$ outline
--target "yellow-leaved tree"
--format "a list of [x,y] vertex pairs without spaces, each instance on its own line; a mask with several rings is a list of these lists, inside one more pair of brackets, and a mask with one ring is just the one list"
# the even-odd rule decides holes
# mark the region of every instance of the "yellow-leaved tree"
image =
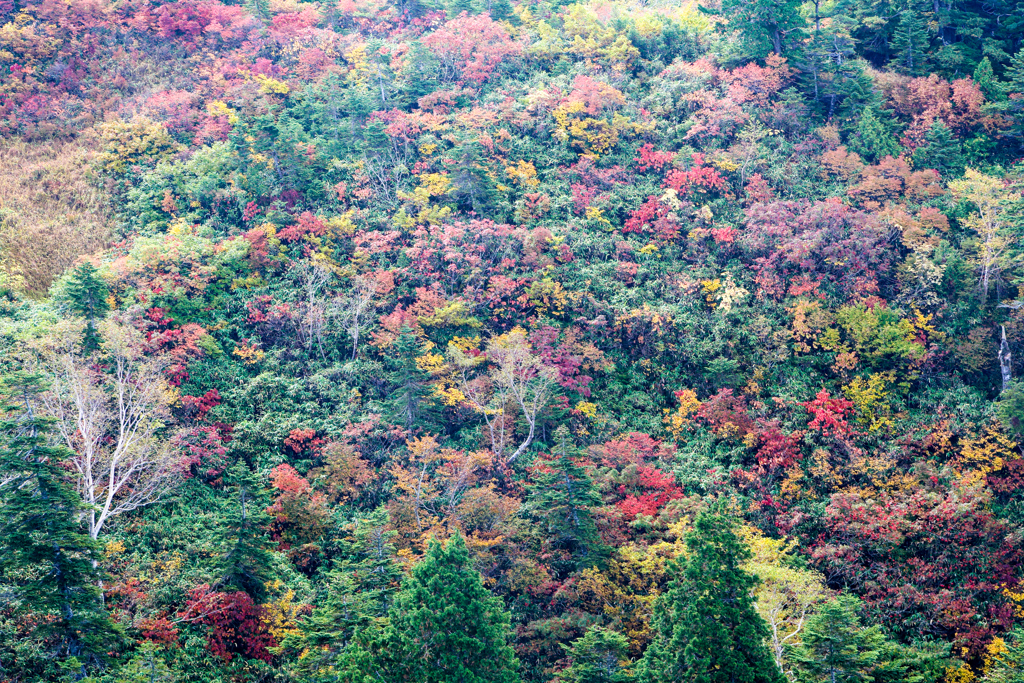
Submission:
[[832,595],[825,585],[823,576],[811,570],[797,568],[792,561],[798,544],[795,540],[773,539],[750,527],[743,527],[740,534],[752,552],[752,556],[743,569],[759,577],[760,582],[754,590],[756,610],[768,625],[770,634],[768,645],[778,667],[792,680],[793,672],[787,669],[785,656],[787,648],[800,644],[800,635],[808,618],[814,613],[816,606],[828,600]]
[[990,286],[997,277],[1011,265],[1012,247],[1019,241],[1008,219],[1011,206],[1021,200],[1021,193],[1009,190],[1001,179],[981,173],[972,169],[967,169],[962,179],[950,183],[949,188],[956,199],[970,203],[974,209],[963,221],[964,225],[974,233],[974,237],[967,246],[979,273],[979,292],[983,303],[987,298]]

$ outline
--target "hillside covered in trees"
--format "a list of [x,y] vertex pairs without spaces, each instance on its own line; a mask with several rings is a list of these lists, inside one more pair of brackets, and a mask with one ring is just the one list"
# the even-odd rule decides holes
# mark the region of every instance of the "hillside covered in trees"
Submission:
[[195,683],[1009,683],[1024,678],[1024,169],[1024,3],[1019,0],[580,0],[246,0],[0,0],[0,682]]

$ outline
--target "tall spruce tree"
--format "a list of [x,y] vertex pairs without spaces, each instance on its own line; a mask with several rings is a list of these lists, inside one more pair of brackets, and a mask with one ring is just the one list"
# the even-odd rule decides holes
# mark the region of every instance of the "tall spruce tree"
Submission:
[[863,157],[866,161],[874,163],[887,156],[895,157],[899,155],[901,148],[889,127],[879,114],[878,109],[872,106],[865,109],[858,122],[856,131],[849,138],[849,148]]
[[99,338],[95,326],[96,320],[105,316],[110,309],[107,300],[109,289],[105,281],[98,275],[98,271],[92,263],[84,262],[75,268],[68,279],[65,291],[71,310],[86,319],[86,328],[83,339],[83,350],[87,355],[99,349]]
[[324,673],[336,670],[344,649],[351,644],[356,633],[387,614],[402,577],[393,540],[398,533],[388,529],[389,520],[386,509],[382,507],[356,522],[351,538],[342,543],[341,552],[344,558],[328,575],[326,593],[317,603],[312,613],[300,621],[300,633],[288,636],[283,644],[293,650],[306,652],[299,662],[298,672],[304,681],[335,680]]
[[[461,536],[456,534],[443,546],[436,540],[431,541],[424,559],[413,568],[395,597],[385,627],[372,640],[365,654],[352,657],[368,680],[398,683],[515,683],[520,680],[517,671],[519,665],[509,641],[511,636],[510,619],[500,599],[485,588],[478,572],[472,567],[469,553]],[[358,680],[357,676],[349,676],[349,680]]]
[[266,594],[266,585],[273,577],[273,557],[265,530],[270,520],[265,512],[266,502],[262,500],[260,482],[244,462],[238,461],[226,472],[225,481],[233,496],[221,534],[221,544],[224,550],[217,567],[220,578],[218,586],[224,591],[243,591],[250,595],[256,602],[260,602]]
[[409,430],[428,422],[430,417],[434,414],[434,405],[430,398],[431,392],[429,387],[430,375],[418,366],[417,360],[422,353],[421,344],[412,330],[404,325],[392,348],[393,354],[390,359],[391,372],[390,379],[393,388],[389,402],[394,420]]
[[576,462],[579,456],[565,427],[561,426],[554,432],[557,446],[550,460],[536,462],[534,481],[528,485],[528,498],[523,510],[526,516],[536,522],[535,532],[540,535],[552,569],[557,576],[564,577],[579,569],[599,564],[608,553],[601,539],[592,511],[602,503],[600,495],[585,469]]
[[118,633],[104,610],[99,585],[103,576],[98,567],[100,545],[89,537],[79,521],[83,505],[73,488],[64,481],[68,473],[59,465],[70,453],[47,445],[48,424],[35,410],[35,396],[41,390],[39,377],[17,372],[0,381],[0,539],[0,582],[13,587],[12,610],[25,618],[31,640],[36,641],[35,652],[47,654],[35,662],[28,660],[3,663],[7,674],[11,674],[11,666],[28,668],[25,680],[49,678],[45,672],[56,661],[80,662],[76,669],[101,663]]
[[885,638],[878,626],[866,627],[861,625],[857,612],[859,601],[851,596],[841,596],[823,605],[817,614],[809,619],[802,635],[802,643],[792,651],[791,659],[799,668],[800,681],[830,683],[856,683],[873,680],[872,672],[881,656]]
[[576,640],[569,646],[562,645],[572,663],[556,675],[557,683],[632,683],[635,679],[628,654],[629,641],[624,635],[596,625],[588,630],[583,637]]
[[489,175],[484,161],[485,157],[478,141],[464,143],[454,151],[456,162],[453,167],[451,196],[457,201],[460,210],[468,212],[473,211],[481,217],[494,217],[497,199],[496,185]]
[[416,104],[420,98],[433,92],[437,87],[437,59],[420,41],[416,40],[410,43],[403,70],[402,69],[403,95],[407,107]]
[[937,118],[932,124],[925,136],[925,144],[915,150],[912,158],[915,169],[924,169],[929,168],[937,170],[943,178],[953,179],[963,175],[966,165],[961,144],[946,125]]
[[927,23],[923,13],[911,2],[911,6],[900,13],[891,41],[892,55],[890,62],[890,67],[901,73],[912,76],[920,76],[928,73],[930,66],[928,51],[930,40]]
[[685,538],[689,554],[685,561],[674,563],[672,570],[674,575],[666,591],[657,599],[652,622],[654,637],[640,664],[639,679],[642,683],[661,683],[665,681],[692,683],[784,683],[786,679],[775,664],[765,644],[769,629],[755,610],[751,590],[758,580],[740,567],[750,556],[750,551],[733,532],[733,524],[722,515],[703,513],[695,521],[694,530]]
[[978,64],[973,74],[972,78],[984,94],[987,100],[994,102],[999,102],[1006,99],[1006,92],[1003,84],[994,73],[993,67],[991,61],[986,55]]

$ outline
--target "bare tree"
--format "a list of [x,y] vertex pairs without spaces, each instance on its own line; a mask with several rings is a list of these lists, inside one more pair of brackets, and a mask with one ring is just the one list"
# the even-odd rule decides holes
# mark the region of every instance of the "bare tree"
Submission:
[[162,373],[163,360],[144,356],[141,336],[135,329],[106,320],[99,327],[104,341],[97,357],[83,357],[73,336],[66,334],[43,351],[43,364],[53,378],[50,387],[41,397],[46,410],[55,420],[56,427],[65,445],[74,453],[71,462],[77,474],[78,491],[89,509],[85,514],[90,536],[96,540],[107,521],[121,514],[157,502],[179,482],[180,476],[166,443],[157,438],[167,416],[168,389]]
[[[507,464],[514,462],[529,446],[535,435],[539,414],[548,405],[558,372],[532,353],[524,331],[518,328],[490,341],[486,349],[486,356],[473,357],[450,346],[450,351],[460,376],[460,390],[470,405],[483,416],[495,456]],[[515,428],[514,412],[518,408],[528,425],[527,434],[511,454],[507,455],[512,446]],[[490,360],[488,372],[484,374],[474,374],[474,369]]]
[[291,269],[298,279],[303,297],[300,307],[303,314],[299,322],[301,338],[308,351],[312,350],[313,342],[317,344],[321,358],[325,358],[323,343],[324,333],[330,308],[328,298],[322,291],[333,281],[334,275],[330,269],[320,263],[311,260],[298,262]]
[[330,313],[339,318],[343,327],[352,339],[352,360],[357,357],[360,332],[369,314],[376,306],[375,300],[377,283],[374,279],[364,276],[357,276],[352,279],[352,288],[347,294],[335,299]]

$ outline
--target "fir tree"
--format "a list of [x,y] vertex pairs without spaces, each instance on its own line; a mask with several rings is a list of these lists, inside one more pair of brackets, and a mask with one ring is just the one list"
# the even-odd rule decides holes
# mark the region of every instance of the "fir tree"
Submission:
[[473,211],[481,217],[490,217],[493,212],[497,198],[495,184],[487,173],[479,143],[472,142],[461,145],[456,151],[456,162],[452,176],[452,185],[451,195],[458,203],[461,211]]
[[428,422],[434,407],[430,398],[431,392],[429,385],[431,376],[417,365],[417,359],[423,353],[421,344],[412,330],[404,325],[393,346],[394,355],[390,359],[391,370],[390,379],[393,389],[389,400],[393,418],[409,431]]
[[1015,53],[1009,66],[1006,71],[1006,75],[1009,80],[1008,91],[1024,95],[1024,47]]
[[338,667],[339,658],[352,641],[356,633],[387,614],[394,594],[401,581],[402,572],[396,558],[396,549],[392,541],[398,532],[388,529],[388,514],[383,506],[357,522],[351,539],[343,543],[341,553],[345,556],[337,568],[328,574],[326,594],[316,605],[312,613],[300,623],[301,633],[289,636],[283,644],[291,650],[308,652],[301,660],[299,668],[304,680],[319,680],[317,672]]
[[856,132],[850,137],[849,146],[851,150],[861,155],[866,161],[874,163],[887,156],[896,156],[900,155],[901,148],[888,126],[879,115],[877,109],[873,106],[865,109],[859,120]]
[[736,31],[744,42],[747,56],[756,59],[763,59],[772,54],[787,55],[791,47],[799,46],[799,39],[804,35],[802,29],[806,22],[800,14],[800,3],[795,0],[723,0],[720,13],[728,19],[726,25],[729,30]]
[[403,83],[403,94],[408,106],[417,103],[419,99],[433,92],[437,87],[437,65],[436,58],[419,40],[411,42],[402,73]]
[[602,503],[600,495],[584,468],[576,462],[578,455],[572,445],[569,431],[563,426],[557,429],[554,436],[558,444],[551,460],[536,462],[534,480],[528,487],[529,496],[524,507],[524,514],[537,523],[535,529],[543,538],[552,568],[558,576],[567,576],[577,569],[593,566],[601,562],[607,553],[591,511]]
[[920,76],[925,74],[929,71],[928,50],[930,44],[927,25],[922,13],[913,8],[909,8],[900,13],[891,42],[893,54],[890,65],[896,71],[912,76]]
[[86,328],[83,339],[83,350],[87,355],[99,349],[99,338],[95,326],[96,319],[104,317],[110,309],[107,300],[109,290],[104,280],[98,275],[98,271],[92,263],[84,262],[73,270],[66,284],[65,295],[68,300],[71,310],[86,319]]
[[764,642],[769,630],[754,608],[751,590],[758,580],[741,569],[751,552],[734,533],[732,523],[721,515],[703,513],[695,520],[694,529],[685,539],[690,556],[672,567],[673,577],[666,591],[657,600],[652,621],[654,637],[640,664],[640,680],[646,683],[669,681],[700,683],[784,683],[785,679],[775,664]]
[[486,10],[491,18],[496,21],[508,21],[514,24],[518,24],[518,18],[515,13],[514,8],[510,0],[486,0]]
[[273,578],[273,556],[264,530],[269,523],[269,516],[264,512],[266,505],[259,494],[260,486],[256,477],[243,462],[236,462],[227,472],[224,481],[233,494],[232,504],[225,516],[225,523],[221,537],[221,543],[225,550],[217,566],[220,577],[219,586],[223,591],[244,591],[258,603],[265,596],[267,583]]
[[987,55],[980,61],[973,74],[973,79],[988,100],[992,102],[999,102],[1006,99],[1006,93],[1003,85],[995,75],[990,59]]
[[570,666],[558,672],[556,679],[559,683],[632,683],[635,679],[630,667],[631,663],[628,656],[628,639],[621,634],[598,626],[589,629],[583,637],[576,640],[569,646],[562,645],[571,660]]
[[144,642],[139,648],[135,656],[127,663],[118,670],[113,683],[175,683],[179,680],[177,675],[168,667],[164,659],[160,654],[158,646],[151,642]]
[[457,17],[464,12],[471,15],[476,13],[473,0],[448,0],[446,4],[446,14],[448,18],[453,18]]
[[390,609],[392,595],[400,583],[402,572],[396,558],[397,553],[394,541],[399,532],[390,529],[387,510],[382,506],[357,522],[352,541],[346,544],[344,550],[347,557],[341,564],[342,570],[350,573],[354,578],[355,585],[361,596],[368,601],[368,615],[375,617],[384,617]]
[[956,178],[963,175],[965,168],[965,162],[961,144],[953,135],[949,128],[940,120],[936,119],[932,124],[925,137],[925,144],[915,150],[912,158],[915,169],[935,169],[945,178]]
[[861,625],[857,612],[859,601],[851,596],[842,596],[825,604],[820,611],[809,619],[802,635],[802,643],[792,651],[792,660],[799,668],[801,682],[856,683],[873,680],[872,671],[881,656],[885,638],[878,626],[866,627]]
[[367,649],[353,652],[350,658],[370,679],[394,683],[513,683],[519,681],[518,662],[509,641],[511,636],[510,619],[500,600],[484,587],[479,573],[472,568],[469,553],[461,536],[456,534],[443,548],[437,540],[432,540],[422,561],[414,567],[396,595],[385,627],[372,641]]
[[83,529],[79,521],[83,506],[75,491],[64,480],[66,474],[59,463],[70,455],[65,450],[47,445],[48,424],[35,412],[35,395],[41,390],[39,377],[18,373],[5,378],[0,387],[3,404],[0,409],[0,508],[0,574],[14,589],[13,609],[16,613],[27,616],[26,623],[31,625],[30,638],[40,643],[39,648],[60,659],[75,660],[87,665],[100,663],[117,634],[104,609],[99,585],[103,576],[98,567],[100,547]]

